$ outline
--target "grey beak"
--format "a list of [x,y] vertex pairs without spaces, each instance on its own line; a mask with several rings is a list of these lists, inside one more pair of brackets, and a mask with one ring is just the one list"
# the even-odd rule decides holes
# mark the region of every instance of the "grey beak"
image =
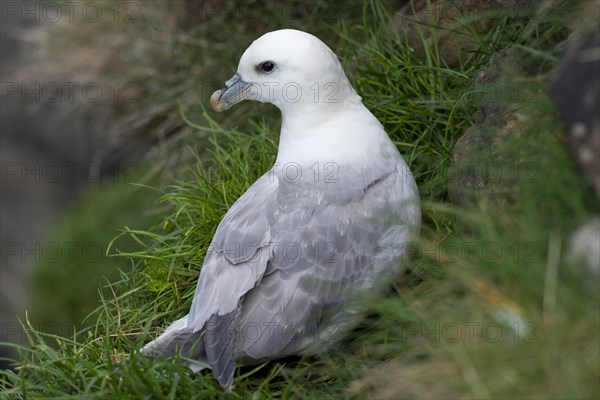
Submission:
[[228,109],[235,104],[249,97],[252,84],[244,81],[237,72],[234,76],[225,82],[225,87],[214,92],[210,99],[210,104],[212,109],[217,112],[221,112]]

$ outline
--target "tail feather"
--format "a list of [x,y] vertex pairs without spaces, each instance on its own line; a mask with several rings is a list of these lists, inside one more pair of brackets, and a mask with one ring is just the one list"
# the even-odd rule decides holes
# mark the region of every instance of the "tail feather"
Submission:
[[195,361],[186,362],[187,366],[195,372],[207,368],[211,368],[213,374],[221,386],[229,391],[232,386],[236,364],[235,360],[236,340],[241,309],[241,300],[235,310],[223,315],[213,314],[207,321],[202,330],[194,330],[189,325],[187,316],[174,322],[157,338],[143,347],[141,352],[149,356],[163,356],[168,357],[176,354]]
[[223,388],[228,389],[232,386],[236,367],[235,358],[235,342],[237,331],[237,325],[239,321],[239,308],[225,315],[214,315],[209,318],[205,327],[206,331],[203,340],[206,359],[212,368],[213,374],[219,383]]
[[209,366],[206,359],[205,347],[203,337],[203,331],[193,331],[187,324],[187,316],[172,323],[159,337],[145,345],[141,350],[143,354],[150,356],[162,356],[169,357],[178,354],[183,357],[199,361],[196,363],[187,363],[187,366],[194,371],[199,371]]

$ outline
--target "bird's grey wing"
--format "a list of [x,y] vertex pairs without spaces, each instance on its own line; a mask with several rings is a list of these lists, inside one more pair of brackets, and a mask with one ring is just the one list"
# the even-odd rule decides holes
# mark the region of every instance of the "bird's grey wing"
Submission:
[[239,306],[244,295],[257,284],[264,273],[270,255],[269,240],[269,222],[267,211],[276,191],[277,183],[269,174],[265,174],[246,191],[231,207],[219,225],[205,258],[189,314],[168,327],[164,333],[155,340],[144,347],[144,352],[171,355],[179,349],[182,354],[188,357],[201,359],[208,364],[223,387],[230,386],[233,378],[234,366],[234,348],[233,343],[239,318]]
[[[355,323],[359,309],[352,304],[353,294],[362,289],[376,285],[378,281],[397,271],[406,248],[403,244],[409,243],[420,218],[417,189],[411,176],[406,177],[398,173],[389,173],[365,183],[360,194],[334,196],[329,202],[313,207],[300,207],[301,202],[286,212],[281,212],[277,220],[272,222],[271,233],[274,251],[265,275],[258,285],[246,295],[242,308],[237,350],[248,362],[278,357],[324,347],[333,342],[350,326]],[[286,204],[294,203],[286,199]]]
[[251,186],[232,206],[219,225],[207,252],[189,314],[189,324],[196,329],[202,329],[207,320],[213,315],[224,315],[237,309],[239,299],[259,281],[263,274],[270,255],[270,246],[269,213],[276,194],[277,182],[267,173]]

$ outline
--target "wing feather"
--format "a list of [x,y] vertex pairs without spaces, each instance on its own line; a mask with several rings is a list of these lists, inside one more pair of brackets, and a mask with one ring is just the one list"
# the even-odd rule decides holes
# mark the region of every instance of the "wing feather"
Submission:
[[[412,231],[418,224],[418,199],[415,185],[409,187],[409,193],[399,193],[396,198],[389,195],[401,187],[401,175],[388,173],[366,185],[361,194],[351,193],[331,201],[309,206],[309,211],[301,208],[302,201],[296,201],[296,209],[290,207],[292,196],[285,197],[286,212],[271,220],[271,239],[277,244],[270,261],[272,273],[264,276],[255,288],[248,292],[244,299],[236,350],[246,362],[258,361],[303,352],[310,348],[319,349],[325,347],[356,320],[356,307],[352,306],[353,294],[358,290],[379,284],[377,277],[382,269],[398,270],[403,243],[410,242]],[[413,203],[396,209],[392,206],[402,197],[412,199]],[[244,336],[245,326],[252,326],[257,334]]]
[[201,272],[189,315],[188,325],[194,330],[201,330],[208,319],[215,315],[227,315],[236,309],[240,300],[261,278],[265,271],[270,255],[270,237],[267,211],[276,191],[277,184],[271,181],[266,173],[237,200],[220,223],[206,256]]

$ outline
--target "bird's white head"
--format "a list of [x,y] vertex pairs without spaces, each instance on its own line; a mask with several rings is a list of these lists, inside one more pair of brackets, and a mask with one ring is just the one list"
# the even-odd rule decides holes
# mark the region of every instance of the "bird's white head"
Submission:
[[341,106],[345,102],[360,102],[360,98],[352,88],[334,52],[317,37],[301,31],[285,29],[267,33],[253,42],[241,57],[237,73],[225,83],[225,88],[216,91],[211,98],[211,106],[216,111],[223,111],[240,101],[248,99],[275,104],[284,114],[318,110],[322,112]]

